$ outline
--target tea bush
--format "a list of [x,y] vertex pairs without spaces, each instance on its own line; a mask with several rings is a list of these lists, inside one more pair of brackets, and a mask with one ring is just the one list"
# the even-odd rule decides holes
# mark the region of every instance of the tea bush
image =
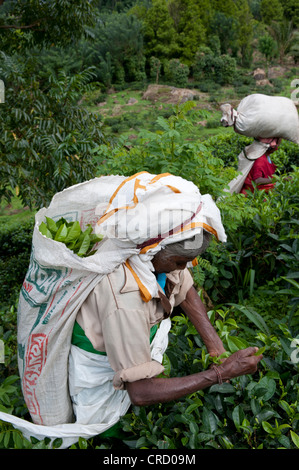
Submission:
[[[254,376],[241,376],[221,385],[214,385],[207,390],[198,392],[176,402],[141,408],[136,407],[122,419],[123,429],[128,435],[127,445],[134,448],[176,449],[180,448],[195,449],[257,449],[284,448],[289,449],[298,447],[298,420],[299,416],[298,395],[299,370],[297,365],[290,360],[291,344],[291,336],[283,319],[277,319],[257,328],[259,316],[255,317],[255,325],[234,309],[222,309],[210,313],[211,319],[215,321],[217,330],[228,351],[232,352],[250,345],[266,348],[259,370]],[[184,315],[173,317],[173,325],[170,336],[170,345],[167,351],[167,376],[198,372],[207,368],[212,362],[199,336]]]
[[[273,156],[278,167],[275,189],[268,194],[258,190],[247,197],[222,192],[228,182],[236,175],[237,156],[250,139],[230,133],[211,138],[203,142],[192,140],[194,122],[204,115],[188,103],[175,108],[170,117],[159,117],[157,132],[140,131],[136,144],[129,146],[126,138],[120,137],[117,142],[98,146],[93,153],[94,164],[98,166],[98,175],[115,173],[129,175],[144,170],[155,173],[171,172],[193,181],[203,193],[209,192],[217,201],[228,238],[227,243],[212,242],[193,270],[194,281],[199,293],[207,306],[209,316],[223,342],[228,354],[248,346],[256,346],[263,349],[263,358],[256,373],[232,379],[229,383],[214,386],[187,396],[178,401],[147,407],[132,407],[121,420],[122,435],[120,439],[95,437],[87,441],[81,438],[74,448],[117,449],[122,448],[145,449],[299,449],[299,397],[298,393],[299,357],[298,207],[299,172],[296,163],[296,145],[284,142]],[[181,376],[207,369],[214,362],[195,329],[179,309],[173,315],[168,348],[164,357],[165,377]],[[28,419],[28,414],[20,390],[16,358],[16,301],[12,295],[6,305],[2,304],[0,338],[5,344],[5,364],[0,364],[0,409]],[[5,286],[5,292],[15,292],[25,273],[26,258],[30,251],[32,225],[13,230],[1,230],[1,254],[3,258],[1,285]],[[50,448],[49,440],[29,441],[9,424],[0,421],[0,448]],[[10,266],[18,262],[20,277],[16,278]],[[52,446],[59,447],[62,441],[56,440]]]
[[0,305],[10,306],[18,295],[19,291],[24,279],[29,264],[32,240],[32,235],[34,223],[33,216],[30,220],[21,224],[14,223],[0,226]]

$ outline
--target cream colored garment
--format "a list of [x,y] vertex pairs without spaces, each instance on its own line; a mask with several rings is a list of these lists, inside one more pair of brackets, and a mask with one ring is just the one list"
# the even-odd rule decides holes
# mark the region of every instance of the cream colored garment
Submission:
[[[138,286],[131,272],[125,265],[122,265],[112,273],[108,275],[95,287],[82,306],[77,315],[77,320],[95,349],[106,352],[115,375],[113,381],[114,387],[120,389],[124,387],[123,383],[127,381],[131,382],[148,377],[153,377],[161,373],[164,369],[161,364],[152,361],[149,340],[151,327],[161,322],[164,318],[164,311],[158,294],[148,302],[144,302],[141,298]],[[176,271],[167,275],[168,278],[174,286],[169,299],[171,308],[182,303],[193,284],[193,280],[188,269],[181,271]]]
[[[225,241],[226,237],[219,211],[211,196],[201,194],[194,184],[179,177],[168,174],[156,175],[143,172],[132,176],[105,176],[72,186],[54,196],[48,208],[41,209],[36,215],[30,264],[20,295],[18,315],[18,362],[23,394],[34,424],[1,412],[0,418],[13,423],[18,428],[39,437],[43,432],[50,437],[76,438],[80,436],[97,434],[103,430],[102,423],[83,427],[71,422],[73,418],[73,409],[68,388],[68,376],[67,371],[73,327],[78,311],[89,294],[104,276],[112,272],[121,264],[125,262],[135,278],[144,301],[148,302],[157,294],[157,285],[153,271],[152,257],[167,244],[189,238],[205,229],[212,233],[221,241]],[[39,231],[39,225],[45,221],[45,216],[58,220],[61,216],[70,221],[78,220],[83,230],[89,223],[105,236],[94,255],[82,259],[70,251],[64,244],[45,237]]]

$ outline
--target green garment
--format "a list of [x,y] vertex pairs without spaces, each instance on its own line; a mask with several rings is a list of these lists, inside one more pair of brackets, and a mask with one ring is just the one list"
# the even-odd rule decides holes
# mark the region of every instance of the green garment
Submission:
[[[84,331],[79,324],[75,322],[72,335],[71,343],[76,346],[84,350],[92,353],[107,356],[106,352],[102,352],[95,349],[90,341],[85,334]],[[111,438],[111,437],[120,439],[124,439],[124,434],[121,427],[120,422],[118,422],[110,428],[99,435],[100,438]],[[154,325],[150,331],[150,342],[152,342],[158,328],[158,325]]]

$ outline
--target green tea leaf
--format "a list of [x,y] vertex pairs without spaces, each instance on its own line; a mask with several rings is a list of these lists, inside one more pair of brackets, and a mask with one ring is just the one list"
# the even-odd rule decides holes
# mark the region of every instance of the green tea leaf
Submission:
[[66,219],[62,217],[56,222],[57,228],[58,229],[59,229],[61,225],[66,224],[64,225],[68,226],[68,223]]
[[101,235],[99,236],[95,234],[90,234],[90,240],[92,244],[95,244],[99,242],[103,239],[103,236]]
[[48,217],[46,217],[47,226],[48,228],[53,234],[54,235],[57,231],[59,227],[56,224],[54,220]]
[[241,349],[245,349],[247,347],[247,343],[239,338],[234,336],[228,336],[227,339],[227,343],[230,350],[233,353]]
[[80,224],[78,221],[76,221],[72,223],[72,224],[68,229],[67,235],[64,241],[65,243],[69,243],[73,242],[77,240],[81,233],[81,229]]
[[234,409],[232,413],[232,417],[235,425],[237,429],[240,427],[245,417],[244,411],[240,405],[237,405]]
[[50,239],[53,239],[52,233],[50,231],[47,226],[44,222],[42,222],[39,227],[39,229],[40,233]]
[[65,243],[67,247],[80,257],[90,256],[97,251],[92,250],[93,246],[104,238],[92,233],[93,228],[89,223],[84,232],[82,232],[79,221],[73,221],[69,222],[62,217],[56,222],[52,218],[46,217],[46,223],[42,222],[39,228],[40,232],[45,236],[56,241]]
[[263,429],[268,433],[272,433],[274,429],[273,428],[267,421],[263,421],[262,424]]
[[291,430],[290,432],[293,443],[295,444],[298,449],[299,447],[299,438],[298,434],[297,434],[293,431]]
[[264,352],[266,348],[267,347],[263,347],[259,349],[258,350],[254,355],[254,356],[258,356],[264,353]]
[[68,230],[66,225],[64,224],[62,224],[59,228],[56,234],[54,239],[55,241],[64,242],[67,235]]
[[231,303],[233,304],[228,304],[233,306],[235,306],[234,307],[245,315],[246,315],[248,319],[254,323],[262,332],[268,335],[270,334],[269,328],[260,314],[251,308],[246,307],[242,305],[235,304]]
[[88,252],[90,244],[90,237],[88,233],[86,233],[84,237],[81,245],[79,250],[77,254],[79,256],[83,256]]

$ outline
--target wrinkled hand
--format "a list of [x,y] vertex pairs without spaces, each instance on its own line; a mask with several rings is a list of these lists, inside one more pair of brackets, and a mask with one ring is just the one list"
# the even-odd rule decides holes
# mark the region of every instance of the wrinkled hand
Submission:
[[263,357],[262,355],[254,356],[258,349],[259,348],[254,347],[250,347],[245,349],[237,351],[224,361],[218,368],[221,374],[223,380],[232,379],[230,378],[241,376],[241,375],[252,374],[256,372],[258,363]]

